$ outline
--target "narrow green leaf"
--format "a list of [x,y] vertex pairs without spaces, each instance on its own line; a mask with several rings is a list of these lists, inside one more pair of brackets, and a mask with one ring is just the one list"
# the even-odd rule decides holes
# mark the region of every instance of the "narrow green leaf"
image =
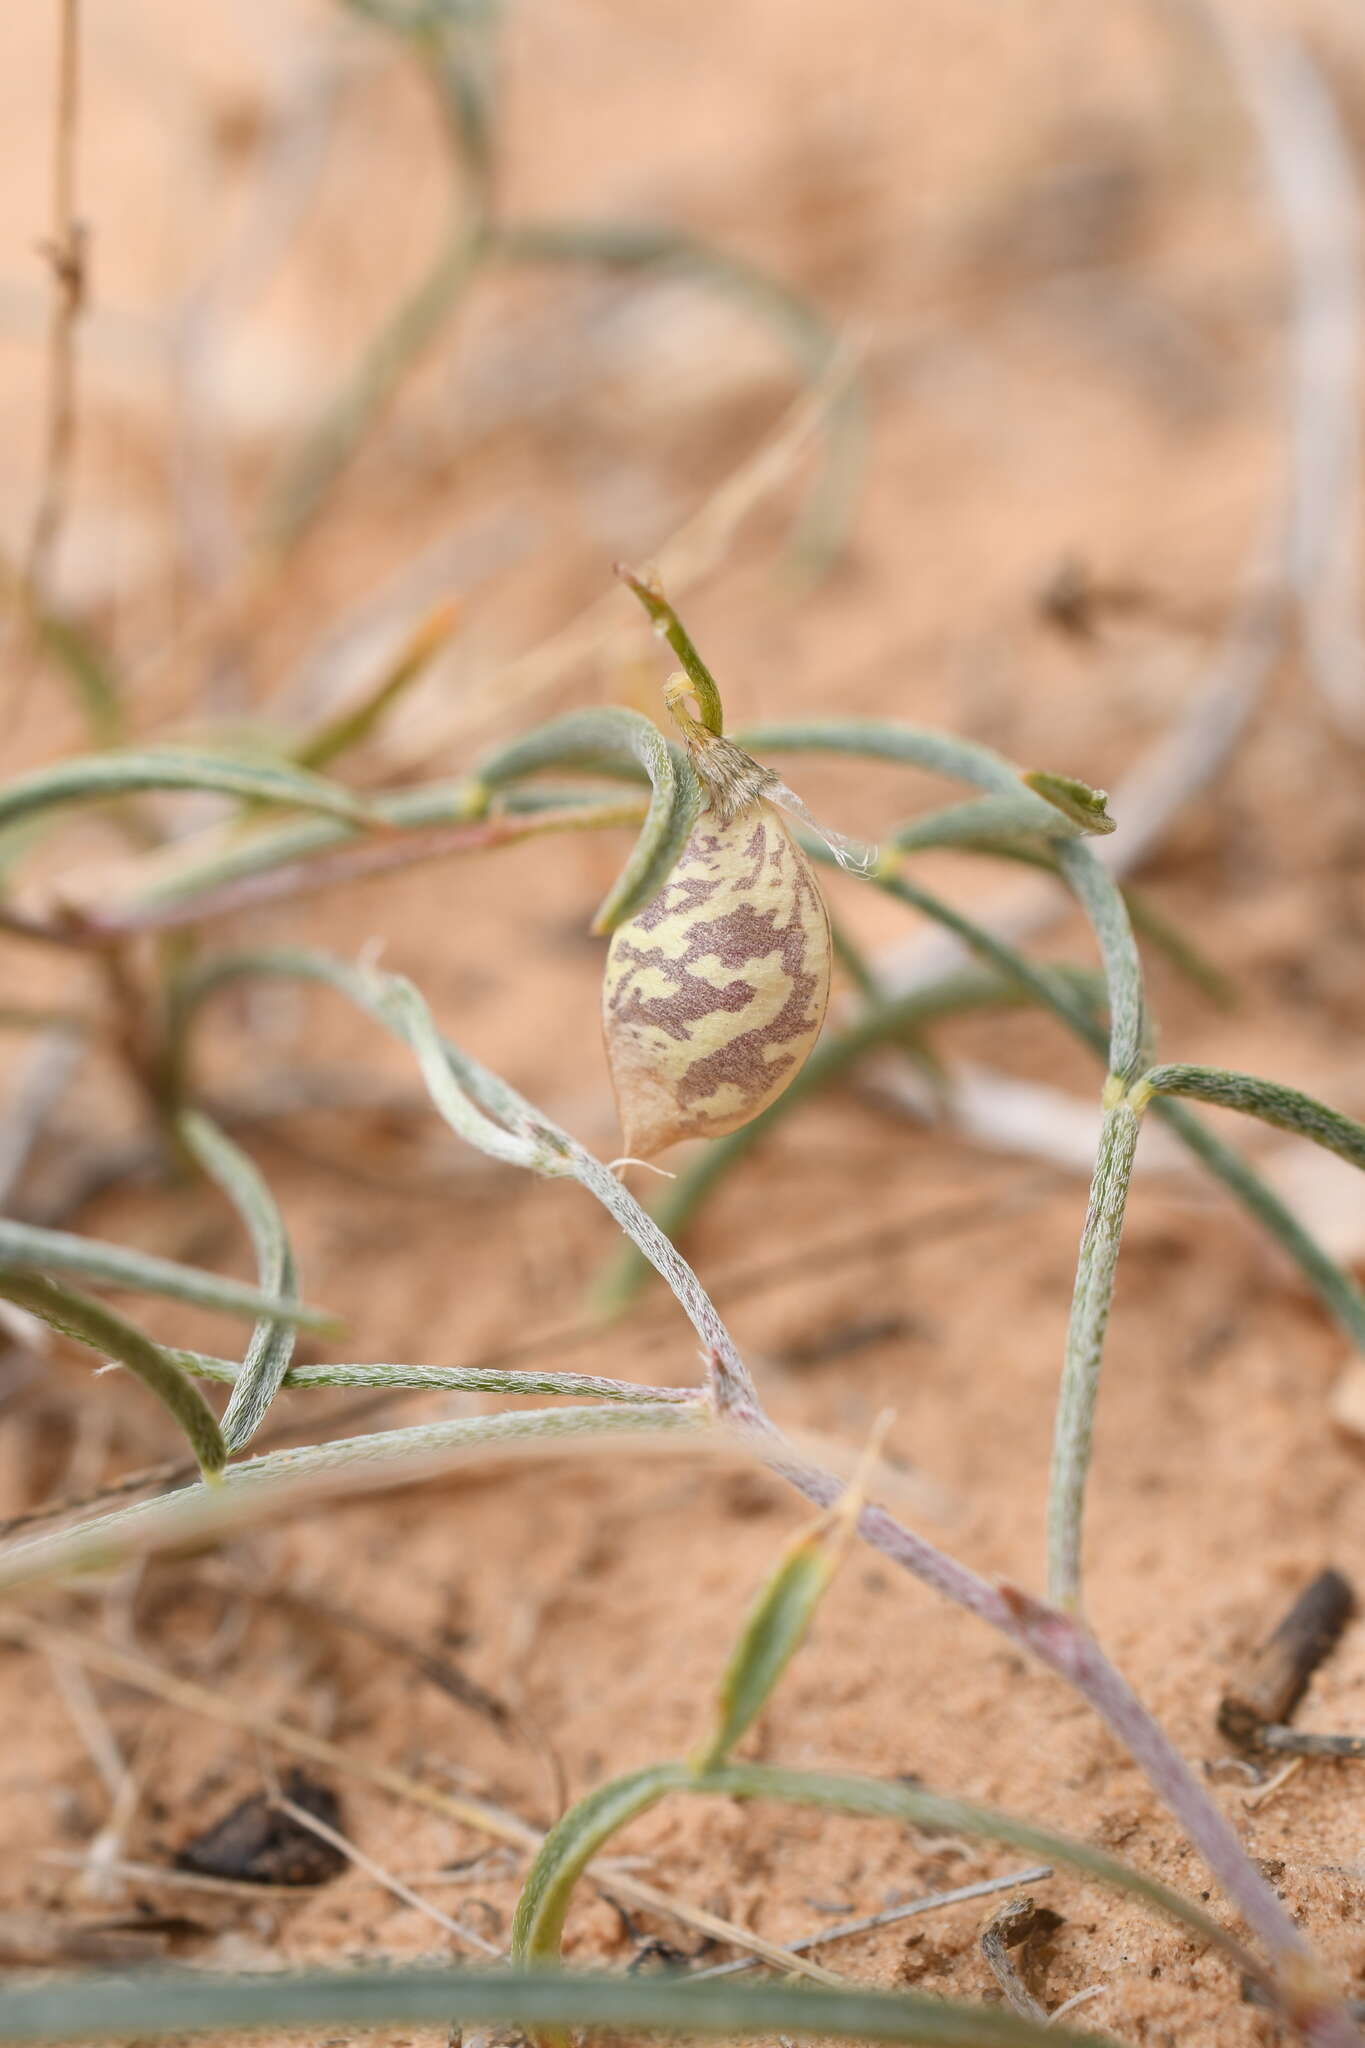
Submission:
[[514,1915],[510,1951],[513,1961],[544,1962],[558,1958],[565,1919],[574,1888],[587,1866],[613,1834],[672,1791],[685,1788],[693,1775],[685,1764],[670,1763],[651,1766],[597,1788],[569,1810],[548,1833],[527,1874]]
[[1138,1088],[1159,1095],[1177,1095],[1237,1110],[1310,1140],[1365,1170],[1365,1125],[1298,1090],[1255,1076],[1234,1071],[1193,1065],[1165,1064],[1151,1068],[1142,1078]]
[[291,756],[298,767],[318,771],[362,743],[374,732],[397,702],[420,677],[452,636],[460,608],[449,600],[436,606],[418,625],[373,685],[355,702],[324,721],[294,745]]
[[600,768],[613,763],[643,767],[651,784],[650,807],[632,855],[595,915],[592,929],[606,934],[644,907],[665,883],[690,834],[700,806],[700,791],[691,765],[650,720],[637,713],[614,708],[573,713],[537,729],[490,755],[479,765],[479,780],[490,790],[547,767],[569,765]]
[[714,1728],[699,1752],[694,1768],[700,1775],[721,1767],[768,1701],[793,1655],[804,1640],[818,1607],[854,1536],[862,1495],[856,1482],[844,1499],[798,1535],[754,1601],[719,1686]]
[[135,1327],[100,1304],[39,1274],[0,1271],[0,1295],[62,1332],[131,1370],[173,1415],[183,1431],[205,1476],[217,1474],[225,1463],[226,1449],[218,1423],[202,1395],[167,1353]]
[[99,747],[112,747],[121,743],[126,726],[118,675],[92,632],[74,619],[52,611],[40,610],[35,617],[36,630],[44,646],[70,677],[80,700],[92,742]]
[[0,1272],[21,1268],[66,1273],[132,1291],[167,1297],[238,1315],[279,1317],[296,1324],[331,1332],[340,1327],[336,1318],[322,1311],[192,1267],[97,1240],[0,1218]]
[[116,2040],[197,2033],[283,2032],[465,2026],[582,2027],[632,2039],[647,2034],[771,2040],[779,2033],[806,2040],[922,2044],[922,2048],[1116,2048],[1111,2037],[1037,2025],[1004,2009],[945,2002],[916,1992],[836,1991],[813,1985],[694,1983],[665,1976],[604,1976],[539,1967],[480,1972],[459,1967],[223,1975],[201,1970],[61,1978],[0,1991],[0,2041]]
[[[992,834],[990,816],[983,806],[980,832],[971,829],[970,803],[909,821],[886,836],[885,845],[909,852],[935,845],[951,845],[957,851],[984,855],[1036,868],[1064,880],[1056,855],[1055,841],[1061,835],[1054,829],[1045,839]],[[1145,893],[1130,884],[1120,890],[1134,931],[1219,1007],[1230,1010],[1235,1004],[1235,988],[1229,976],[1173,921],[1158,911]],[[955,821],[955,814],[964,820],[961,828]]]
[[295,1498],[355,1489],[371,1471],[415,1469],[494,1454],[524,1443],[568,1450],[597,1439],[629,1445],[660,1435],[719,1440],[701,1401],[515,1411],[418,1425],[259,1455],[226,1465],[215,1487],[191,1486],[94,1517],[76,1526],[34,1536],[0,1549],[0,1591],[9,1591],[188,1543],[199,1543],[258,1522]]
[[427,1006],[414,985],[396,976],[373,977],[374,991],[369,1008],[412,1047],[433,1105],[453,1130],[471,1144],[506,1163],[535,1169],[543,1164],[539,1148],[533,1139],[507,1130],[484,1114],[459,1078],[449,1044],[440,1036]]
[[1176,1132],[1188,1148],[1287,1252],[1328,1310],[1359,1350],[1365,1353],[1365,1294],[1350,1273],[1334,1260],[1267,1183],[1236,1151],[1226,1145],[1182,1101],[1157,1095],[1151,1111]]
[[283,765],[184,750],[115,751],[64,761],[15,779],[0,788],[0,828],[53,806],[117,797],[143,791],[210,791],[265,803],[325,812],[362,822],[372,816],[368,804],[348,790],[302,770]]
[[1007,759],[986,746],[950,733],[895,722],[856,718],[791,722],[773,722],[747,727],[731,736],[745,751],[764,761],[773,752],[832,753],[910,765],[1004,795],[1018,795],[1022,786],[1020,774]]
[[[251,1237],[256,1254],[259,1284],[266,1293],[292,1299],[297,1295],[297,1274],[281,1216],[270,1190],[253,1163],[208,1118],[196,1112],[184,1112],[178,1120],[178,1131],[187,1149],[238,1209]],[[296,1338],[292,1325],[276,1317],[258,1319],[222,1420],[223,1437],[230,1453],[239,1450],[255,1433],[288,1370]]]
[[699,707],[700,721],[714,736],[719,737],[724,733],[723,702],[714,678],[698,652],[676,611],[666,597],[657,577],[637,574],[619,563],[616,573],[641,604],[652,622],[678,657]]
[[885,842],[902,852],[944,848],[1000,854],[1011,852],[1019,841],[1035,844],[1046,855],[1050,841],[1078,836],[1090,828],[1054,809],[1029,791],[1021,790],[1012,794],[996,793],[929,812],[898,826]]
[[[695,1389],[654,1387],[584,1373],[489,1367],[446,1367],[393,1363],[326,1363],[289,1367],[281,1384],[288,1389],[359,1387],[391,1390],[462,1391],[558,1396],[646,1404],[670,1398],[682,1403],[699,1397]],[[244,1367],[235,1360],[189,1350],[162,1347],[184,1371],[215,1383],[236,1384]]]

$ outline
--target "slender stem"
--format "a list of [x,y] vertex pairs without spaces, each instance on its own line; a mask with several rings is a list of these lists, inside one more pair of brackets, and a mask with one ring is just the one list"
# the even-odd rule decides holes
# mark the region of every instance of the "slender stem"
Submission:
[[[208,1118],[197,1112],[183,1112],[176,1122],[181,1140],[201,1168],[212,1178],[238,1210],[252,1240],[256,1256],[258,1281],[263,1290],[289,1299],[299,1292],[295,1263],[282,1218],[269,1187],[251,1160]],[[266,1316],[256,1323],[220,1425],[229,1454],[239,1451],[256,1432],[290,1365],[295,1333],[287,1322]]]
[[93,913],[85,928],[99,941],[134,932],[178,929],[362,879],[461,854],[488,851],[558,831],[637,825],[644,820],[644,804],[626,800],[517,815],[504,814],[472,822],[440,824],[376,836],[211,884],[198,893],[159,898]]
[[[289,1367],[281,1383],[285,1389],[358,1387],[404,1391],[467,1391],[521,1395],[564,1396],[626,1402],[684,1404],[697,1401],[697,1387],[662,1387],[583,1373],[485,1367],[444,1367],[381,1363],[324,1363]],[[162,1347],[182,1370],[215,1383],[234,1384],[243,1368],[234,1360],[192,1351]]]
[[203,1542],[291,1501],[298,1490],[352,1493],[373,1475],[484,1454],[524,1440],[570,1447],[591,1437],[622,1439],[660,1433],[706,1436],[711,1420],[698,1397],[688,1402],[630,1403],[464,1417],[261,1454],[226,1466],[214,1487],[191,1486],[103,1514],[75,1526],[39,1535],[0,1550],[0,1590],[8,1591],[179,1544]]
[[1141,961],[1122,891],[1085,841],[1059,839],[1054,843],[1058,867],[1084,909],[1094,931],[1104,967],[1110,1018],[1109,1071],[1127,1083],[1134,1079],[1142,1062],[1145,1030]]
[[55,287],[49,326],[44,472],[28,550],[25,579],[30,600],[39,601],[47,583],[64,519],[77,424],[76,330],[86,296],[85,232],[76,215],[75,181],[79,109],[80,0],[61,0],[58,33],[58,91],[54,127],[52,225],[46,253],[51,263]]
[[1127,1195],[1140,1121],[1120,1081],[1111,1078],[1078,1260],[1058,1404],[1049,1499],[1049,1591],[1053,1602],[1076,1613],[1081,1607],[1082,1521],[1105,1336],[1110,1311]]

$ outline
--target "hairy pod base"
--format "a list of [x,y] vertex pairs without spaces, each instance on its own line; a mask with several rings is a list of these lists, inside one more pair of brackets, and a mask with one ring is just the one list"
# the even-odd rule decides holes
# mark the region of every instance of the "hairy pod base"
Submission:
[[614,933],[608,955],[603,995],[606,1045],[627,1154],[646,1159],[684,1138],[722,1136],[755,1118],[789,1085],[817,1041],[827,1007],[831,961],[829,922],[811,867],[775,808],[759,799],[724,823],[711,811],[700,817],[666,885],[642,912]]

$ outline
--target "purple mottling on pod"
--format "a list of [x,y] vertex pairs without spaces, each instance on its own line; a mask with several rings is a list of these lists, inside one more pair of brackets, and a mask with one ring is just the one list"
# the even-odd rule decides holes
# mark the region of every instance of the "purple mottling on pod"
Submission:
[[759,797],[723,823],[712,810],[701,815],[666,885],[639,915],[615,931],[608,955],[603,996],[606,1045],[628,1155],[646,1158],[687,1137],[719,1137],[749,1122],[782,1093],[806,1060],[819,1034],[827,1006],[832,958],[828,916],[809,863],[773,806]]

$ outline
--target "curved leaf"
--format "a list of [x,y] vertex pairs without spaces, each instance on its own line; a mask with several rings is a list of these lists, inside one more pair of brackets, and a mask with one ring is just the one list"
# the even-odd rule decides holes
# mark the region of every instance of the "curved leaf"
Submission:
[[[243,1218],[254,1245],[262,1290],[291,1299],[298,1291],[293,1257],[274,1197],[252,1162],[206,1116],[188,1111],[178,1119],[177,1129],[189,1152],[226,1193]],[[255,1432],[288,1370],[296,1336],[290,1323],[268,1316],[257,1321],[222,1420],[223,1436],[230,1452],[241,1448]]]
[[1064,837],[1077,837],[1087,829],[1027,790],[1007,794],[999,792],[929,812],[912,819],[895,829],[886,842],[902,852],[947,848],[1009,855],[1020,841],[1037,848],[1046,866],[1055,866],[1049,855],[1049,842]]
[[1284,1130],[1307,1138],[1365,1171],[1365,1125],[1298,1090],[1248,1074],[1196,1065],[1164,1064],[1149,1069],[1138,1084],[1143,1093],[1181,1096],[1241,1111]]
[[296,766],[313,771],[322,768],[365,741],[373,733],[404,693],[420,678],[436,655],[445,647],[459,621],[459,605],[452,600],[442,600],[417,622],[380,674],[356,700],[329,715],[295,743],[291,754]]
[[716,737],[722,736],[724,729],[723,704],[716,682],[674,608],[667,598],[656,576],[638,574],[618,563],[616,571],[619,578],[639,601],[659,633],[664,637],[681,663],[699,708],[701,723]]
[[720,1683],[714,1726],[693,1767],[702,1773],[724,1766],[734,1748],[767,1703],[786,1668],[806,1636],[820,1602],[854,1538],[862,1494],[857,1487],[798,1534],[752,1604]]
[[271,1316],[323,1331],[336,1331],[338,1319],[322,1311],[192,1267],[97,1240],[0,1218],[0,1272],[18,1268],[68,1273],[135,1292],[161,1296],[249,1317]]
[[1024,787],[1019,772],[1006,758],[985,746],[950,733],[896,722],[854,718],[791,722],[772,722],[744,728],[731,736],[746,751],[761,759],[774,752],[824,752],[903,763],[1005,795],[1018,795]]
[[479,769],[479,780],[490,790],[545,768],[566,765],[600,769],[616,766],[642,767],[650,780],[652,794],[645,822],[631,857],[592,920],[594,933],[607,933],[643,908],[665,883],[690,834],[701,803],[700,791],[692,766],[647,717],[630,711],[615,708],[572,713],[537,729],[487,757]]
[[170,1355],[131,1324],[93,1300],[37,1274],[0,1272],[0,1296],[134,1373],[164,1405],[181,1425],[203,1473],[212,1475],[220,1472],[228,1453],[216,1418],[200,1393]]
[[952,735],[896,723],[855,719],[757,727],[739,735],[740,744],[761,758],[772,751],[827,751],[906,762],[969,782],[997,794],[1037,800],[1044,814],[1052,808],[1058,821],[1054,847],[1059,868],[1091,920],[1099,944],[1109,987],[1111,1026],[1111,1070],[1131,1081],[1141,1057],[1144,1021],[1140,962],[1122,895],[1108,873],[1074,836],[1075,828],[1092,833],[1111,829],[1103,794],[1071,778],[1036,772],[1024,775],[995,751]]
[[513,1961],[544,1961],[558,1958],[565,1919],[574,1888],[583,1872],[613,1834],[673,1790],[683,1789],[693,1776],[687,1765],[673,1763],[650,1766],[601,1786],[574,1805],[547,1834],[524,1881],[513,1923],[510,1950]]
[[188,750],[147,750],[111,752],[64,761],[17,778],[0,788],[0,828],[52,806],[104,799],[153,790],[218,792],[257,802],[325,812],[364,823],[372,817],[369,805],[346,788],[303,770],[260,760],[244,760]]

